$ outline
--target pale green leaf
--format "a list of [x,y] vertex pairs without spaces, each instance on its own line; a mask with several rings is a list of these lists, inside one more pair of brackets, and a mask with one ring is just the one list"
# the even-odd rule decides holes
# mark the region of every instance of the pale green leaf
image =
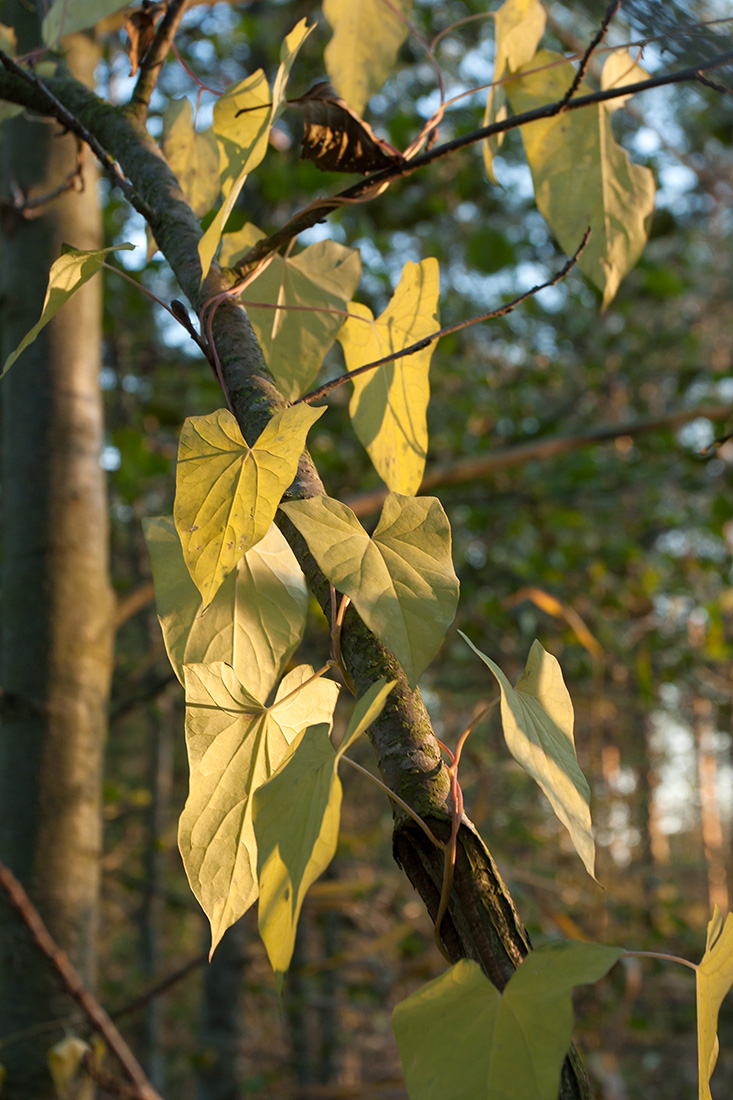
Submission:
[[710,1081],[718,1057],[719,1045],[717,1033],[718,1016],[721,1004],[733,985],[733,914],[728,913],[724,922],[716,904],[707,932],[706,951],[696,971],[697,1018],[699,1078],[699,1100],[711,1100]]
[[86,1041],[75,1035],[67,1035],[48,1049],[46,1059],[49,1072],[58,1100],[93,1100],[96,1091],[94,1083],[84,1069],[83,1062],[86,1055],[92,1053],[91,1047]]
[[463,960],[396,1006],[391,1019],[411,1100],[535,1100],[556,1100],[562,1064],[571,1041],[573,1024],[571,988],[599,980],[623,953],[622,949],[587,943],[567,941],[545,945],[530,953],[500,994],[474,961]]
[[[564,251],[573,254],[589,225],[593,233],[578,265],[602,291],[604,308],[613,298],[624,275],[634,266],[646,242],[654,204],[654,182],[651,170],[631,162],[627,153],[615,140],[608,111],[602,103],[523,126],[522,136],[533,179],[537,205]],[[541,50],[525,68],[552,66],[523,76],[522,71],[504,87],[515,112],[521,113],[561,99],[572,80],[574,69],[559,54]],[[583,83],[576,94],[583,95],[592,90]]]
[[[428,440],[426,411],[429,401],[429,368],[433,349],[432,345],[414,354],[371,370],[353,379],[353,390],[349,410],[355,433],[366,449],[377,472],[392,491],[410,495],[417,493],[423,476]],[[348,317],[339,335],[349,371],[416,343],[438,329],[439,268],[436,259],[430,258],[417,264],[407,261],[392,299],[375,322],[368,307],[352,303],[348,312],[358,314],[360,319]]]
[[220,189],[219,172],[219,157],[216,139],[212,129],[201,132],[196,132],[193,122],[191,102],[186,98],[168,102],[163,117],[162,150],[172,170],[178,178],[182,190],[197,217],[201,217],[209,211],[218,197]]
[[358,115],[362,115],[368,99],[379,90],[394,68],[399,48],[408,35],[408,17],[412,7],[412,0],[392,0],[390,8],[380,0],[323,0],[323,12],[334,32],[325,52],[325,62],[328,75],[337,92]]
[[330,740],[328,725],[309,725],[301,735],[292,752],[269,781],[257,789],[254,799],[254,829],[258,848],[259,902],[259,931],[281,990],[293,953],[298,919],[307,890],[331,862],[337,847],[342,789],[337,773],[338,760],[347,747],[377,718],[395,681],[388,684],[382,679],[371,687],[356,704],[339,752],[335,753]]
[[[495,55],[493,81],[499,81],[509,73],[532,59],[545,29],[546,17],[543,5],[537,0],[506,0],[493,15],[495,22]],[[507,117],[506,96],[502,83],[489,89],[482,126],[488,126]],[[504,134],[499,134],[482,142],[485,167],[488,176],[494,183],[498,182],[494,173],[493,160],[494,155],[503,142]]]
[[593,877],[595,853],[589,805],[590,789],[577,761],[573,733],[574,716],[572,703],[557,660],[535,640],[531,648],[525,668],[514,689],[499,667],[459,631],[462,637],[492,672],[500,686],[502,726],[507,745],[514,758],[535,780],[548,798],[556,815],[569,831],[573,843],[589,874]]
[[291,750],[291,745],[309,724],[330,726],[339,688],[335,682],[321,677],[306,683],[314,672],[310,666],[300,666],[283,678],[272,706],[264,708],[244,689],[230,665],[218,663],[184,666],[186,694],[186,740],[190,771],[189,795],[179,825],[179,846],[190,885],[211,923],[213,951],[226,929],[247,910],[257,897],[257,849],[252,819],[254,791],[270,777]]
[[281,497],[293,480],[309,429],[326,409],[299,405],[280,410],[266,426],[253,447],[246,445],[233,415],[227,410],[185,420],[181,434],[178,457],[174,517],[187,567],[207,607],[223,580],[250,548],[262,538],[272,522]]
[[334,341],[343,321],[351,297],[359,282],[361,266],[359,252],[329,240],[312,244],[297,255],[288,257],[275,256],[262,273],[248,285],[243,295],[244,301],[303,308],[299,309],[262,309],[247,304],[246,309],[281,393],[292,402],[306,392],[316,377],[324,356]]
[[1,378],[29,345],[33,343],[40,332],[73,294],[101,269],[109,253],[118,250],[133,250],[135,246],[127,242],[103,249],[87,251],[67,250],[53,263],[49,273],[49,281],[40,319],[26,335],[18,346],[7,358],[0,374]]
[[128,6],[118,0],[54,0],[42,22],[42,41],[47,46],[54,45],[62,35],[72,34],[93,26],[102,19]]
[[274,524],[225,579],[205,612],[201,597],[186,568],[179,539],[172,516],[143,520],[145,537],[152,562],[157,608],[168,656],[179,680],[183,683],[183,665],[220,661],[232,666],[238,678],[256,700],[264,703],[302,637],[306,621],[308,594],[303,574],[284,537]]
[[274,82],[272,94],[262,69],[257,70],[242,82],[228,89],[218,99],[214,107],[213,129],[218,143],[220,164],[220,182],[224,201],[199,243],[198,250],[202,268],[202,279],[206,277],[220,241],[222,233],[248,175],[263,159],[267,150],[269,131],[285,106],[285,89],[290,71],[300,46],[316,24],[309,27],[303,18],[285,39],[280,52],[281,62]]
[[[631,57],[630,52],[625,49],[611,53],[608,57],[601,73],[601,86],[602,90],[621,87],[649,79],[649,73]],[[613,111],[627,102],[631,95],[624,95],[604,103],[607,110]]]
[[388,646],[402,664],[413,686],[437,651],[456,612],[459,584],[452,566],[450,525],[438,499],[429,497],[412,498],[390,493],[386,498],[378,525],[371,539],[351,510],[341,502],[324,496],[280,505],[301,533],[323,573],[339,591],[349,596],[362,620],[384,645]]
[[265,237],[265,233],[252,223],[245,223],[240,230],[223,234],[220,255],[220,262],[222,266],[235,266],[239,261],[257,242]]

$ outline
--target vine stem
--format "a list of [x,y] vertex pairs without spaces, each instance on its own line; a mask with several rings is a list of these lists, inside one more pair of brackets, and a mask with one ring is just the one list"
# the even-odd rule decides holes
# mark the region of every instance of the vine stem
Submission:
[[644,957],[673,962],[683,965],[693,970],[697,973],[699,970],[699,965],[691,962],[683,958],[669,954],[650,951],[626,951],[623,957]]
[[341,635],[344,617],[346,611],[351,601],[347,595],[343,594],[337,612],[335,609],[336,589],[329,581],[331,600],[331,634],[333,657],[341,673],[348,690],[356,697],[357,693],[355,686],[344,661],[341,645]]
[[388,797],[402,808],[419,826],[431,842],[439,849],[445,850],[445,844],[437,838],[424,820],[408,804],[377,777],[348,756],[342,754],[340,758],[365,776],[386,793]]
[[499,701],[499,695],[478,713],[460,735],[454,752],[441,742],[437,742],[450,758],[449,774],[451,785],[452,815],[451,820],[451,833],[448,843],[444,848],[444,869],[440,900],[434,923],[434,934],[436,945],[443,956],[448,962],[452,962],[443,944],[440,934],[440,928],[448,906],[453,884],[457,849],[457,841],[464,810],[463,792],[458,779],[458,770],[463,749],[469,735],[480,721],[490,713]]

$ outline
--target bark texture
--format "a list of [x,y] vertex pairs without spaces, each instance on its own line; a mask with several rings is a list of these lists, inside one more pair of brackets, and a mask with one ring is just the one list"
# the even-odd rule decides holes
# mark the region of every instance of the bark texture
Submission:
[[[89,983],[94,977],[101,848],[101,776],[111,664],[112,596],[109,584],[106,484],[100,460],[104,423],[99,378],[101,339],[101,282],[93,280],[66,306],[5,377],[1,385],[3,514],[2,605],[0,643],[0,854],[22,881],[54,936]],[[32,218],[6,204],[51,193],[74,168],[79,143],[50,120],[31,115],[6,122],[0,131],[0,198],[4,201],[0,269],[0,345],[3,360],[40,316],[50,267],[65,241],[82,250],[101,247],[101,220],[96,197],[97,166],[86,151],[83,194],[69,189]],[[70,1003],[59,991],[58,980],[22,926],[0,898],[0,1034],[5,1039],[0,1059],[8,1071],[2,1094],[10,1100],[39,1100],[54,1095],[45,1062],[47,1048],[62,1035],[61,1029],[20,1036],[26,1030],[69,1015]],[[24,3],[0,3],[0,21],[17,26],[21,51],[37,42],[36,18]],[[68,41],[70,66],[79,79],[92,84],[98,52],[91,38],[79,35]]]

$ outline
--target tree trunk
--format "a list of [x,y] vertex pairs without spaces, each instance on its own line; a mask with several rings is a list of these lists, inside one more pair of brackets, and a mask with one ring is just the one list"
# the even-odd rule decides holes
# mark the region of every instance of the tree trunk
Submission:
[[[101,848],[101,776],[111,664],[113,599],[109,581],[106,485],[100,462],[104,417],[99,380],[101,333],[101,283],[97,279],[80,291],[24,354],[1,383],[2,425],[3,542],[0,656],[0,854],[24,884],[56,940],[89,982],[94,978]],[[3,201],[0,344],[3,360],[40,316],[50,267],[65,242],[83,250],[101,247],[101,219],[96,196],[97,170],[93,158],[84,151],[83,194],[72,188],[39,209],[13,209],[11,204],[49,194],[73,172],[78,153],[77,139],[60,133],[57,124],[29,113],[5,122],[0,131],[0,196]],[[70,1015],[71,1003],[60,993],[56,976],[8,907],[0,899],[0,1034],[4,1039],[0,1060],[8,1071],[2,1094],[10,1100],[40,1100],[54,1095],[46,1066],[46,1051],[63,1031],[39,1026]],[[0,5],[0,21],[17,27],[19,53],[38,44],[37,18],[24,3],[8,0]],[[99,52],[90,36],[77,35],[67,41],[70,68],[79,79],[91,85]]]

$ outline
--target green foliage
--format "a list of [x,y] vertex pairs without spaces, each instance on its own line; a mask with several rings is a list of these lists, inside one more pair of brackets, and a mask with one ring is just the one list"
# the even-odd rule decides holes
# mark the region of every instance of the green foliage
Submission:
[[194,127],[192,107],[188,99],[184,98],[168,102],[163,115],[163,132],[161,140],[162,151],[180,183],[183,192],[197,217],[201,217],[209,211],[218,197],[220,188],[219,175],[219,155],[216,138],[212,128],[200,134]]
[[391,492],[385,501],[379,522],[371,538],[347,506],[326,496],[282,504],[282,508],[305,539],[320,568],[338,591],[349,597],[363,621],[400,661],[411,684],[415,684],[441,643],[458,607],[458,582],[452,565],[450,527],[439,500],[429,497],[410,498]]
[[327,724],[310,726],[303,731],[288,757],[273,776],[254,793],[254,828],[258,849],[259,904],[258,915],[260,933],[281,990],[292,957],[298,920],[306,891],[331,862],[336,851],[339,829],[342,789],[337,770],[340,758],[378,716],[394,683],[380,680],[357,702],[339,748],[334,752]]
[[247,445],[232,414],[223,409],[204,417],[189,418],[184,425],[179,446],[174,517],[187,567],[207,606],[227,575],[249,549],[263,537],[273,520],[282,495],[293,480],[309,429],[325,410],[301,405],[284,409],[273,417],[252,448]]
[[[385,364],[353,379],[353,392],[349,410],[354,431],[366,449],[377,471],[391,491],[409,496],[417,493],[423,476],[428,440],[426,415],[429,399],[429,367],[433,349],[432,345],[406,358]],[[438,264],[433,258],[416,265],[407,261],[392,299],[375,322],[368,307],[353,303],[339,336],[349,372],[401,350],[436,332],[439,326],[438,313],[439,278]]]
[[528,955],[500,995],[475,962],[463,960],[399,1004],[393,1013],[393,1028],[403,1064],[410,1100],[475,1100],[479,1097],[489,1100],[553,1100],[557,1096],[561,1067],[573,1033],[572,989],[578,985],[598,981],[623,954],[623,949],[588,943],[562,941],[541,946]]
[[514,688],[497,665],[475,647],[465,635],[458,632],[492,672],[500,686],[502,725],[507,745],[514,758],[535,780],[547,796],[555,813],[569,831],[575,847],[590,875],[594,875],[595,851],[591,827],[589,786],[578,764],[573,737],[574,716],[572,703],[557,660],[536,641],[532,645],[525,669]]
[[119,0],[53,0],[42,22],[42,39],[46,46],[55,45],[63,35],[71,34],[91,27],[105,17],[111,15],[128,5],[119,3]]
[[33,343],[40,332],[73,294],[104,266],[106,256],[111,252],[118,250],[132,250],[135,246],[128,243],[124,243],[99,250],[79,251],[66,247],[62,254],[51,267],[47,291],[39,321],[26,335],[18,346],[7,358],[0,373],[0,377],[6,373],[26,348]]

